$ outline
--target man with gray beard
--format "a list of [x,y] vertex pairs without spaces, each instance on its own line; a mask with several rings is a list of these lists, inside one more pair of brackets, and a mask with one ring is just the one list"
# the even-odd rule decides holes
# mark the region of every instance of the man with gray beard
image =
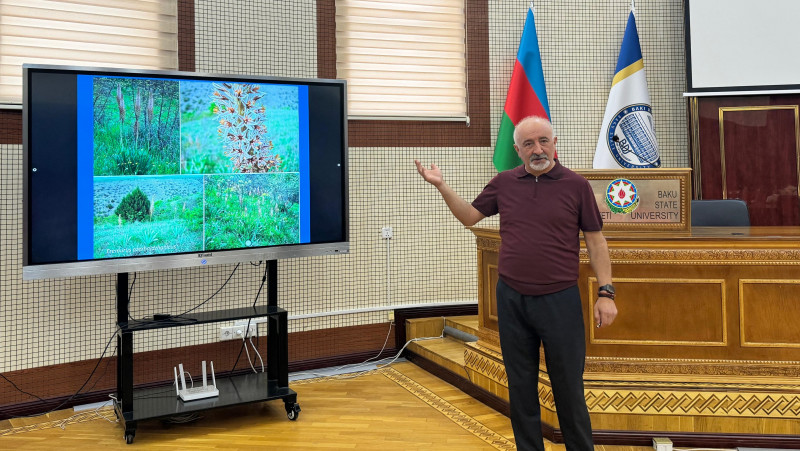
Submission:
[[495,176],[470,205],[444,182],[442,172],[436,165],[426,168],[416,159],[417,169],[423,179],[437,188],[454,216],[465,226],[472,226],[485,217],[500,213],[501,244],[498,268],[499,278],[496,290],[499,331],[504,363],[508,379],[512,426],[518,449],[544,451],[538,395],[539,347],[543,345],[560,427],[568,450],[593,450],[590,419],[584,396],[583,377],[586,350],[584,325],[580,293],[577,285],[581,231],[600,287],[593,313],[596,327],[611,326],[617,314],[611,277],[611,267],[607,244],[602,232],[602,221],[591,187],[585,178],[562,166],[555,157],[557,138],[548,119],[530,116],[521,120],[514,130],[514,148],[524,164]]

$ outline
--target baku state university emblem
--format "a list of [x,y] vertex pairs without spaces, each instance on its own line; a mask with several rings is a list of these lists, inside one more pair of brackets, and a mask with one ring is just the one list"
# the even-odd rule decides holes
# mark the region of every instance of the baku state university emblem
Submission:
[[633,104],[621,109],[611,121],[606,132],[607,142],[611,155],[622,168],[656,168],[661,166],[657,141],[656,141],[654,124],[650,106],[646,104]]

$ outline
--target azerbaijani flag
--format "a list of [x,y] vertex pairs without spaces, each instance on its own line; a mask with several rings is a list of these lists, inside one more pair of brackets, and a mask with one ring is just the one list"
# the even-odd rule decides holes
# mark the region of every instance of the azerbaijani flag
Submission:
[[544,117],[550,120],[550,115],[533,12],[529,7],[512,75],[494,152],[493,161],[495,167],[499,172],[516,167],[522,163],[514,149],[513,133],[516,124],[522,119],[529,116],[537,116]]
[[644,66],[634,14],[632,10],[629,15],[599,136],[592,168],[601,169],[634,168],[653,168],[661,165]]

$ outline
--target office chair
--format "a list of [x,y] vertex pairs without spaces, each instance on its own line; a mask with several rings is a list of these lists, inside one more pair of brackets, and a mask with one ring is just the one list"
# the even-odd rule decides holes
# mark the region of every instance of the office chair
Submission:
[[749,211],[747,205],[743,200],[737,199],[717,199],[713,200],[691,200],[691,226],[710,226],[723,227],[750,226],[750,222]]

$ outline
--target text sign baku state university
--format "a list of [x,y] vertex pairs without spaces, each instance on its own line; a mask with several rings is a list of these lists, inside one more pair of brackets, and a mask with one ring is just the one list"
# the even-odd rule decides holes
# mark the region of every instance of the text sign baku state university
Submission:
[[677,232],[690,232],[690,202],[691,196],[690,169],[657,169],[584,170],[577,171],[590,181],[604,224],[604,230],[672,231]]

